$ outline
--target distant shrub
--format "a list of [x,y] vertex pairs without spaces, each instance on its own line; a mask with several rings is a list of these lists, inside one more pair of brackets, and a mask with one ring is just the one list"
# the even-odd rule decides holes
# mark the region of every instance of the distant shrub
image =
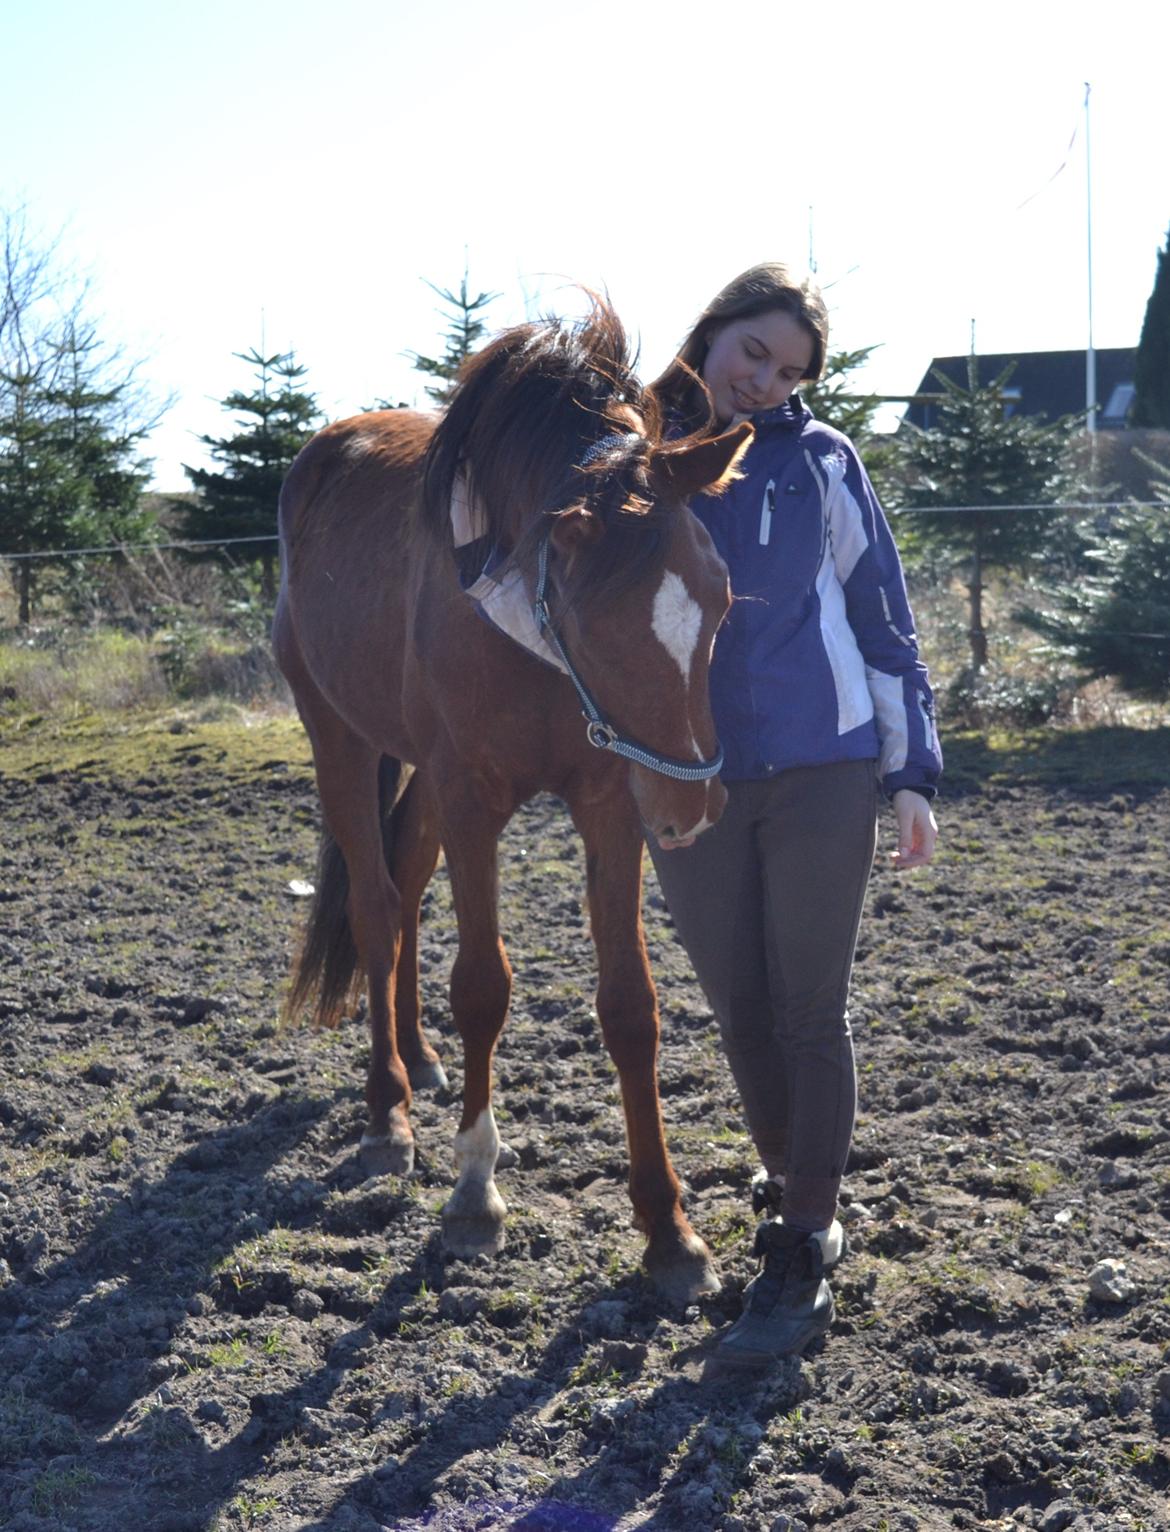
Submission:
[[77,708],[99,711],[118,711],[164,703],[170,694],[167,682],[151,644],[142,638],[112,629],[83,633],[67,630],[35,633],[0,645],[0,693],[6,701],[41,713]]
[[979,728],[994,725],[1021,727],[1037,727],[1068,716],[1076,689],[1075,680],[989,668],[976,673],[968,668],[959,672],[945,689],[942,712],[947,723],[953,726]]
[[287,700],[287,690],[266,642],[202,626],[188,618],[149,636],[108,628],[84,631],[61,629],[17,635],[0,642],[0,706],[43,713],[73,710],[120,712],[212,697],[248,704]]

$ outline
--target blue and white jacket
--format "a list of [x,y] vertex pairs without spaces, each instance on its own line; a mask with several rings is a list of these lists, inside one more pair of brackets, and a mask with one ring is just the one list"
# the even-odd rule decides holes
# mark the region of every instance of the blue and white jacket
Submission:
[[795,394],[784,405],[751,417],[757,433],[740,465],[743,476],[719,497],[695,496],[691,503],[729,568],[733,606],[716,639],[710,678],[712,711],[725,758],[725,781],[765,779],[787,768],[875,758],[885,793],[912,787],[932,797],[942,763],[930,686],[918,650],[900,560],[875,492],[849,439],[833,428],[817,422]]

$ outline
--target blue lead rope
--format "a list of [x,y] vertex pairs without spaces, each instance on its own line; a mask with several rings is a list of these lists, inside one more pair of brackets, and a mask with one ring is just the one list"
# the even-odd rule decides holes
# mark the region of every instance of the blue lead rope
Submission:
[[540,545],[538,560],[538,576],[533,612],[538,629],[557,652],[578,694],[587,725],[586,732],[590,744],[602,750],[607,750],[655,772],[679,781],[701,781],[710,779],[720,771],[724,759],[721,747],[710,760],[695,762],[678,761],[623,737],[608,723],[574,666],[552,622],[547,603],[549,548],[550,534],[546,534]]

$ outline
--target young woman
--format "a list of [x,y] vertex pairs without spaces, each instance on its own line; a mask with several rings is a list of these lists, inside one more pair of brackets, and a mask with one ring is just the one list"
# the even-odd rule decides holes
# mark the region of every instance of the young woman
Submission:
[[680,431],[720,431],[746,417],[756,428],[737,483],[720,496],[691,501],[729,568],[734,605],[716,640],[711,676],[712,706],[725,761],[728,804],[719,823],[683,850],[650,849],[668,908],[717,1019],[762,1169],[753,1186],[761,1269],[745,1292],[744,1313],[719,1342],[720,1360],[752,1364],[802,1350],[832,1322],[833,1302],[826,1275],[844,1251],[836,1207],[855,1117],[856,1085],[846,1001],[858,926],[875,847],[877,786],[892,800],[899,833],[894,865],[903,870],[930,862],[937,832],[931,806],[941,762],[926,671],[920,662],[900,562],[877,498],[851,442],[838,431],[815,421],[796,393],[799,382],[821,376],[827,351],[828,315],[818,290],[779,264],[763,264],[736,277],[706,308],[654,389]]

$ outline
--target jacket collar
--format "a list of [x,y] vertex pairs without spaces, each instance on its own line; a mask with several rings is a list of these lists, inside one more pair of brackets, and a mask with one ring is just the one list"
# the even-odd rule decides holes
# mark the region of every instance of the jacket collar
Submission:
[[771,410],[758,412],[748,417],[758,432],[767,431],[799,432],[814,417],[805,405],[798,392],[794,392],[784,403]]

